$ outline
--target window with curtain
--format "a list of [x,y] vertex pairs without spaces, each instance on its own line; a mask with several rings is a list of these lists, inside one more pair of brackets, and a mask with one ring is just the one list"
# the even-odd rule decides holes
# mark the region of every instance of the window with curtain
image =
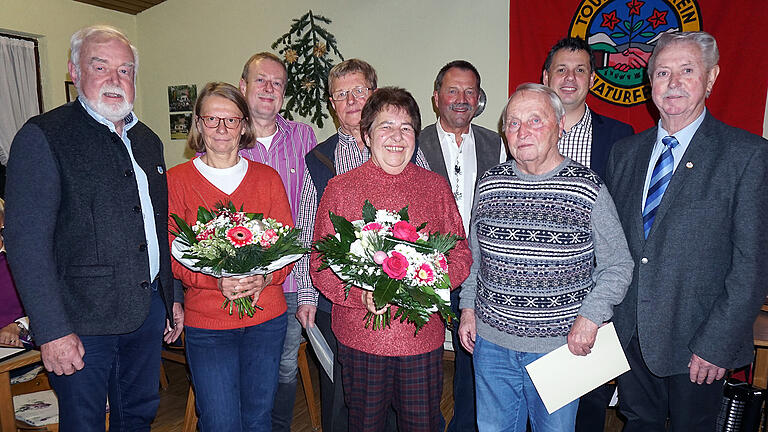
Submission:
[[38,63],[36,57],[35,41],[0,35],[0,162],[3,166],[7,164],[11,143],[16,133],[29,118],[40,113],[40,106],[38,92]]

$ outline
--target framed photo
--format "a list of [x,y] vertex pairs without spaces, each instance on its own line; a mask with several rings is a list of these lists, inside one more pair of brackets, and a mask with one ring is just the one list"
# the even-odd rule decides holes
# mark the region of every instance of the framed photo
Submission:
[[196,89],[196,85],[194,84],[188,85],[168,86],[169,112],[192,111],[197,96]]
[[181,113],[179,114],[170,114],[170,131],[171,139],[186,139],[189,132],[192,122],[192,113]]
[[66,99],[67,103],[74,101],[77,97],[78,93],[77,89],[75,85],[72,81],[65,81],[65,83]]

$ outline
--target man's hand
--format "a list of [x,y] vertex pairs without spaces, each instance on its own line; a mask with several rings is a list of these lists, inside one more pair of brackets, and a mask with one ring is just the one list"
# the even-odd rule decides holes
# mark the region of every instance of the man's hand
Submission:
[[78,336],[71,332],[70,334],[43,344],[40,348],[42,360],[46,369],[58,375],[70,375],[84,367],[83,357],[85,353],[84,347]]
[[726,369],[717,366],[703,359],[695,354],[692,355],[688,365],[690,380],[692,383],[703,384],[706,380],[706,384],[710,384],[716,380],[722,379],[725,375]]
[[569,350],[575,355],[580,356],[584,356],[590,353],[595,342],[598,328],[598,325],[586,318],[580,315],[578,315],[575,320],[568,335],[567,342]]
[[315,318],[317,307],[313,305],[303,304],[299,305],[297,311],[295,315],[298,320],[301,324],[303,328],[315,327]]
[[363,289],[361,301],[368,311],[375,315],[380,315],[384,314],[387,310],[387,306],[380,308],[382,309],[377,309],[374,301],[373,292],[364,290]]
[[172,310],[173,314],[173,319],[174,327],[172,327],[168,319],[166,319],[166,328],[164,332],[164,336],[163,340],[169,344],[175,341],[180,335],[183,329],[184,323],[184,312],[183,305],[179,302],[174,302]]
[[469,353],[473,353],[476,337],[476,319],[474,309],[462,309],[461,312],[460,327],[459,325],[458,333],[461,344]]
[[20,328],[14,321],[6,326],[0,329],[0,344],[21,347],[23,346],[20,340]]

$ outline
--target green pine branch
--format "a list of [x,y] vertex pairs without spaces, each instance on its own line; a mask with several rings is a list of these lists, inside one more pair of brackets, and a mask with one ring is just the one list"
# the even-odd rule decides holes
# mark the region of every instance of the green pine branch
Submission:
[[288,31],[280,37],[271,45],[272,49],[277,49],[284,59],[288,73],[288,81],[286,85],[286,103],[281,112],[286,119],[293,120],[295,114],[306,118],[310,118],[311,122],[322,128],[325,119],[329,117],[326,111],[327,81],[328,73],[335,63],[332,58],[334,54],[340,61],[344,61],[343,57],[338,49],[336,37],[320,24],[331,24],[332,20],[320,15],[315,15],[311,10],[299,18],[294,19]]

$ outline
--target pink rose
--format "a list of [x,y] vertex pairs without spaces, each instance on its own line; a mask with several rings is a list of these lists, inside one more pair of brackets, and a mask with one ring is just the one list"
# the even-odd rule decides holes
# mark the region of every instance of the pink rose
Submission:
[[392,230],[393,237],[403,240],[414,242],[418,240],[419,238],[418,232],[417,232],[415,227],[408,222],[404,221],[400,221],[393,225]]
[[406,275],[409,264],[405,256],[400,253],[392,251],[391,256],[385,259],[382,266],[385,273],[391,278],[397,280],[403,279]]
[[382,229],[384,227],[379,223],[375,222],[371,222],[362,227],[361,231],[370,231],[374,230],[377,231]]
[[262,238],[269,241],[272,241],[273,237],[275,240],[277,237],[276,231],[272,229],[268,229],[263,233]]
[[387,252],[380,251],[376,251],[373,256],[373,259],[375,263],[381,265],[388,257],[386,253]]

